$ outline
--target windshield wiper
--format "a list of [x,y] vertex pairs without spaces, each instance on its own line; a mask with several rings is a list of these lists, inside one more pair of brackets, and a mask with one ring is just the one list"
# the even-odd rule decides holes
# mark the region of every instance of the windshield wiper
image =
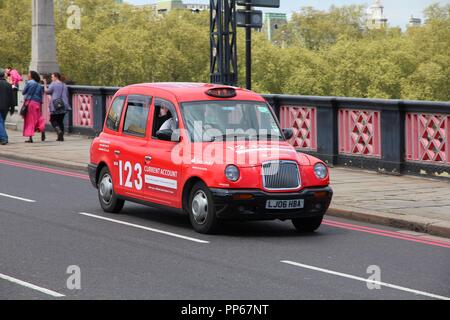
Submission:
[[270,140],[274,138],[278,138],[278,140],[283,140],[283,137],[279,135],[265,134],[257,134],[259,135],[250,136],[253,137],[251,138],[256,137],[258,141],[259,140],[262,138],[268,138],[266,139]]
[[222,141],[226,141],[228,137],[229,138],[235,138],[244,137],[248,137],[248,134],[242,133],[234,133],[230,134],[225,134],[221,136],[212,136],[211,138],[211,142],[216,141],[217,138],[222,138]]
[[281,140],[285,139],[282,136],[278,135],[266,134],[250,135],[243,133],[235,133],[231,134],[227,134],[220,136],[212,136],[210,140],[208,140],[208,142],[212,142],[217,141],[218,138],[222,138],[222,142],[228,140],[228,138],[237,138],[244,137],[248,139],[249,140],[256,138],[256,140],[266,139],[269,140],[276,139]]

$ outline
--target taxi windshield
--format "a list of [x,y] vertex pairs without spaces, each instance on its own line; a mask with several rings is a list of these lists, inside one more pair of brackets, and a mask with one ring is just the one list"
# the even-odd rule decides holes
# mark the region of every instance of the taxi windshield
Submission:
[[284,139],[268,105],[260,102],[244,101],[204,101],[200,102],[190,102],[181,104],[184,124],[193,142],[240,140],[273,140],[278,141]]

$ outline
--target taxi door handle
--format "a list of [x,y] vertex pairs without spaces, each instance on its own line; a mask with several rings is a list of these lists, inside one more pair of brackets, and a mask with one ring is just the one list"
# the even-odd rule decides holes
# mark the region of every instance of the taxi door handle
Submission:
[[152,159],[152,157],[150,156],[145,156],[145,160],[146,162],[150,162]]
[[120,155],[121,152],[119,150],[115,150],[114,152],[116,155]]

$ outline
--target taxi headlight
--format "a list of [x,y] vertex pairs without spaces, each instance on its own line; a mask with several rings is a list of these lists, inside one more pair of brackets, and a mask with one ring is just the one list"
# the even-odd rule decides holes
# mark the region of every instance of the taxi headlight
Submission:
[[321,179],[325,179],[327,177],[328,171],[327,167],[323,164],[321,163],[319,163],[314,166],[314,172],[317,178]]
[[239,169],[236,166],[232,165],[228,165],[225,170],[225,175],[229,181],[235,182],[239,179],[240,175]]

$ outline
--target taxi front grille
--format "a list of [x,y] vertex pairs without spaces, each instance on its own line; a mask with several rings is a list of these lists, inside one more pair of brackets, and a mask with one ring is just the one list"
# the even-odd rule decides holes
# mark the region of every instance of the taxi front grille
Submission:
[[298,189],[301,185],[300,176],[298,166],[296,162],[290,161],[272,161],[263,163],[262,168],[262,173],[263,185],[265,189],[272,190],[287,190]]

